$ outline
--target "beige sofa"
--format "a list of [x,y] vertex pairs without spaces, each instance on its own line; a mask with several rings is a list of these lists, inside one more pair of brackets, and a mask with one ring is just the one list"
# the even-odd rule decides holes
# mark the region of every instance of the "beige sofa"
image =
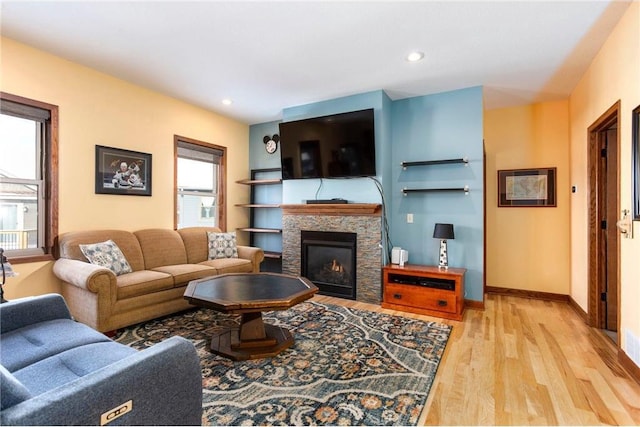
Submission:
[[[148,229],[131,232],[119,230],[100,230],[68,232],[58,238],[59,256],[53,267],[54,274],[62,281],[62,293],[75,319],[90,326],[99,331],[106,332],[193,307],[182,297],[188,281],[225,273],[258,272],[264,257],[263,249],[238,245],[238,258],[208,259],[208,231],[220,232],[215,227],[193,227],[178,230],[158,229]],[[121,250],[133,271],[117,276],[110,269],[89,263],[78,245],[103,242],[112,239]]]

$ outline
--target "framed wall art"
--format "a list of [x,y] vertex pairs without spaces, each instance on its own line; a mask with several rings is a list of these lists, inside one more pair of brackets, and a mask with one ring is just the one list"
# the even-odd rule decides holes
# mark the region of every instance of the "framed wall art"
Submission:
[[498,207],[556,207],[556,168],[537,168],[535,169],[524,169],[498,170]]
[[151,178],[152,166],[152,155],[145,153],[110,147],[96,145],[95,158],[95,194],[113,194],[147,196],[151,196],[152,192],[152,182]]
[[640,221],[640,104],[632,111],[632,189],[633,193],[632,198],[633,207],[632,211],[633,219]]

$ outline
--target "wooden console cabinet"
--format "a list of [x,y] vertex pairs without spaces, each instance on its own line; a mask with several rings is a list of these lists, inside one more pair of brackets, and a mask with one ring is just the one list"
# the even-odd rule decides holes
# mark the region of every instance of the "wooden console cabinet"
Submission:
[[405,264],[404,266],[388,265],[383,268],[383,298],[382,307],[396,310],[441,317],[456,320],[462,320],[464,308],[464,276],[467,269],[459,268],[450,268],[446,269],[435,266],[428,266]]

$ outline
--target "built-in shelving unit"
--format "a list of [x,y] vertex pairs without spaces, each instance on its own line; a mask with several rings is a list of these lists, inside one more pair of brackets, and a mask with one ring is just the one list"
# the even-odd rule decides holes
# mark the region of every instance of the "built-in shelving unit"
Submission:
[[[263,215],[256,214],[260,210],[273,210],[281,208],[282,191],[260,192],[260,186],[268,186],[281,185],[283,179],[279,178],[272,178],[272,176],[281,174],[281,168],[271,168],[267,169],[255,169],[251,171],[251,178],[235,181],[239,184],[251,186],[250,203],[237,204],[234,206],[250,209],[250,226],[239,228],[236,230],[249,233],[250,245],[263,248],[265,255],[265,259],[261,265],[261,271],[277,272],[281,272],[282,266],[281,237],[282,229],[272,227],[272,224],[264,224],[265,219]],[[272,250],[273,247],[277,247],[281,250]],[[259,178],[262,176],[267,176],[264,178]]]
[[[404,171],[409,167],[418,166],[428,166],[448,164],[464,164],[465,168],[468,164],[468,160],[465,156],[464,158],[433,160],[419,161],[401,162],[401,165]],[[447,192],[464,192],[466,196],[470,192],[468,184],[463,187],[453,188],[414,188],[416,189],[403,188],[401,191],[404,196],[415,193],[424,193]]]

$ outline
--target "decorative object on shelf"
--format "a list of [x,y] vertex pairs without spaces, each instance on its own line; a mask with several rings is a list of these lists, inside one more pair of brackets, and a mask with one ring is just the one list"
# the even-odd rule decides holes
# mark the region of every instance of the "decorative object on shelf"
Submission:
[[265,150],[270,154],[274,154],[277,149],[277,145],[280,139],[279,135],[275,133],[272,137],[268,136],[269,135],[264,136],[263,141],[265,145]]
[[151,196],[152,184],[151,178],[152,154],[96,145],[95,158],[95,194],[109,194]]
[[436,223],[434,228],[433,237],[440,239],[439,266],[441,268],[448,269],[447,241],[447,239],[454,239],[454,229],[453,224]]
[[523,169],[501,170],[498,171],[498,207],[556,207],[556,167],[550,168]]
[[633,153],[632,160],[633,164],[632,165],[632,187],[633,191],[632,198],[633,207],[632,210],[632,216],[633,220],[640,221],[640,104],[632,111],[632,149]]
[[404,264],[408,262],[408,251],[403,249],[399,247],[393,247],[392,249],[391,262],[393,264],[404,266]]
[[0,303],[4,303],[8,301],[4,299],[4,291],[3,287],[5,283],[7,277],[14,277],[18,275],[13,269],[11,265],[8,260],[4,254],[4,249],[0,247],[0,260],[2,272],[2,280],[0,284]]

